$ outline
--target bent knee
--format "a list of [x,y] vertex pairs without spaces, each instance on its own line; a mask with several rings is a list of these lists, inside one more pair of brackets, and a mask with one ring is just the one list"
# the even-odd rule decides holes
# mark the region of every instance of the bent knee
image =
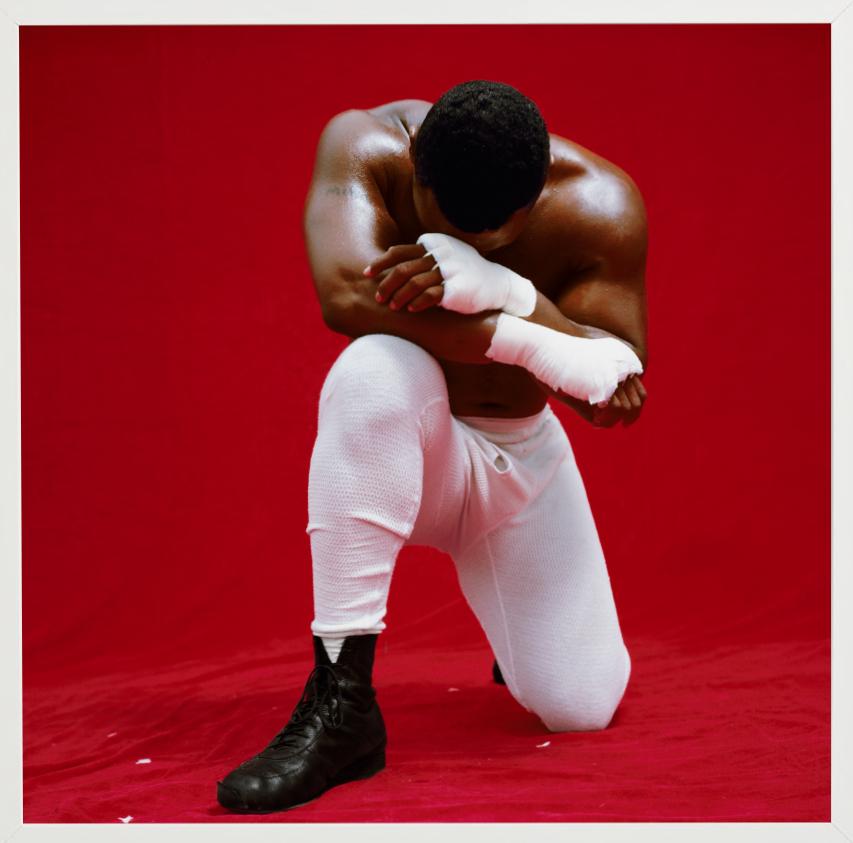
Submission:
[[329,370],[321,392],[321,402],[333,396],[345,400],[354,399],[367,405],[366,396],[378,393],[389,400],[382,402],[382,406],[409,406],[413,403],[423,403],[447,394],[446,383],[440,364],[431,354],[416,344],[389,334],[371,334],[356,338],[342,351]]
[[626,690],[631,668],[630,658],[625,650],[623,660],[613,670],[585,682],[569,671],[559,680],[526,696],[527,707],[539,717],[548,730],[554,732],[603,730],[609,726]]
[[603,697],[599,699],[588,698],[573,700],[562,700],[557,704],[535,705],[531,708],[539,717],[550,732],[589,731],[603,730],[609,726],[621,698]]

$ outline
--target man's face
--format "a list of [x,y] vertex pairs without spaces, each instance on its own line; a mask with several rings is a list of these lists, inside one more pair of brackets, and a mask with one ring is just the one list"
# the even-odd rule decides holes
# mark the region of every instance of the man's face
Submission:
[[482,253],[493,251],[507,245],[517,238],[526,224],[532,205],[518,210],[499,228],[476,233],[462,231],[449,222],[441,211],[431,189],[422,187],[414,178],[413,183],[414,202],[418,217],[425,231],[443,233],[449,235],[469,244]]

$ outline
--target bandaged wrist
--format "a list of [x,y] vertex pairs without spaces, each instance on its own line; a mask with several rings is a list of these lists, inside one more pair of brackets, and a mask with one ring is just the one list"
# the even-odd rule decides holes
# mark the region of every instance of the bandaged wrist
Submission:
[[639,358],[626,343],[611,337],[592,339],[572,336],[506,313],[501,313],[486,356],[496,362],[521,366],[530,372],[539,380],[552,388],[593,404],[608,401],[622,380],[632,374],[641,374],[643,369]]
[[536,289],[530,280],[501,265],[484,259],[475,248],[454,237],[439,233],[425,233],[418,238],[417,243],[424,246],[436,262],[441,272],[444,290],[440,306],[458,312],[468,314],[494,309],[518,316],[528,316],[534,311],[537,299]]

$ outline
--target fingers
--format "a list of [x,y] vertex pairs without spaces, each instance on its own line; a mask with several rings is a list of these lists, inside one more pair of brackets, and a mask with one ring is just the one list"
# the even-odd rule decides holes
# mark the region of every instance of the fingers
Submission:
[[402,309],[424,293],[428,289],[442,284],[442,276],[436,267],[411,277],[404,285],[400,287],[389,302],[389,307],[396,310]]
[[631,376],[624,382],[623,387],[624,392],[630,404],[623,421],[624,426],[628,426],[634,423],[639,417],[647,393],[641,381],[635,376]]
[[441,302],[444,291],[444,287],[440,284],[435,286],[430,287],[411,301],[408,306],[408,310],[414,312],[421,311],[429,307],[437,305]]
[[393,267],[379,284],[376,291],[376,300],[381,302],[390,300],[388,305],[393,309],[400,309],[415,297],[431,286],[442,283],[440,272],[435,266],[431,258],[427,257],[400,263]]
[[418,298],[429,289],[437,286],[443,294],[442,283],[442,278],[438,270],[434,269],[414,275],[402,283],[391,296],[388,305],[393,310],[401,310]]
[[375,277],[385,270],[402,262],[425,256],[425,250],[423,246],[418,244],[402,244],[392,246],[373,261],[362,271],[364,275],[370,277]]
[[621,383],[614,392],[608,405],[609,408],[621,411],[630,409],[630,403],[624,391],[624,387]]
[[638,376],[632,375],[620,384],[614,392],[606,405],[596,407],[593,415],[592,424],[597,427],[611,427],[620,421],[626,426],[633,424],[639,416],[647,396],[645,388]]
[[[419,259],[397,264],[379,283],[376,289],[376,301],[386,301],[391,298],[390,306],[395,307],[401,307],[413,297],[402,292],[415,276],[420,276],[430,272],[433,268],[432,258],[421,258]],[[413,290],[413,295],[418,295],[431,284],[426,284],[426,286]],[[440,283],[442,277],[439,273],[437,281],[433,280],[432,284]],[[420,283],[424,283],[422,278]]]

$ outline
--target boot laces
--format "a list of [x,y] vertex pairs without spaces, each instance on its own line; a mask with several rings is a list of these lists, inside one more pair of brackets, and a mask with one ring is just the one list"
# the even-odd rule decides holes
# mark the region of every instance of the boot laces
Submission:
[[343,721],[343,704],[342,695],[338,679],[332,665],[318,664],[309,675],[304,691],[288,723],[274,738],[270,748],[275,749],[288,746],[297,746],[307,737],[306,731],[312,724],[313,715],[317,714],[326,728],[339,728]]

